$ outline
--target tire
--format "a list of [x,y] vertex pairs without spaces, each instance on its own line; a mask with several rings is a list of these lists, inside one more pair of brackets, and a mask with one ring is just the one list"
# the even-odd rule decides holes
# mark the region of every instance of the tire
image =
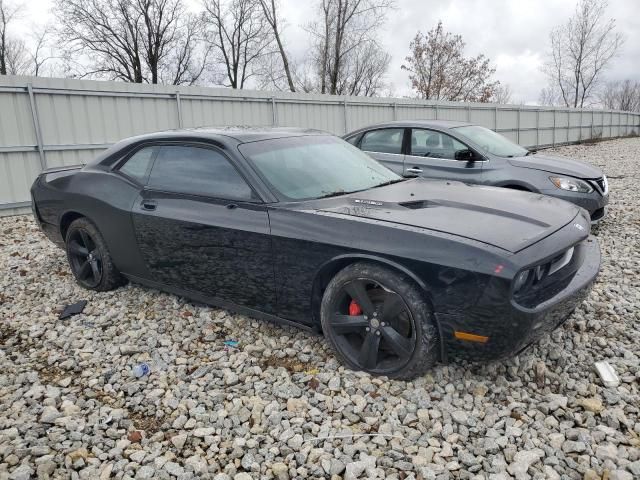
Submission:
[[108,249],[102,236],[93,223],[86,218],[79,218],[72,222],[67,231],[65,239],[65,243],[68,262],[78,284],[86,289],[98,291],[109,291],[123,284],[124,280],[114,265]]
[[439,359],[439,335],[433,319],[433,313],[422,291],[405,275],[374,263],[363,262],[349,265],[335,275],[325,290],[321,305],[321,321],[324,334],[341,361],[351,369],[367,371],[372,374],[407,380],[425,374]]

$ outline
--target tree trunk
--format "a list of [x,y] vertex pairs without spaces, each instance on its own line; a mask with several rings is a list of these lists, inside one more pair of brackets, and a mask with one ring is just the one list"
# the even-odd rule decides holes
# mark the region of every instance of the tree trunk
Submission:
[[279,33],[274,29],[275,34],[275,38],[280,52],[282,60],[290,91],[294,92],[296,91],[291,73],[287,56],[281,41]]

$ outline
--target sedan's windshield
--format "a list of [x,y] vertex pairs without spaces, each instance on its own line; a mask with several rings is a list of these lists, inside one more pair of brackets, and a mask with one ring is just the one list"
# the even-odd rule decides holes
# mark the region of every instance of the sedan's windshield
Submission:
[[484,151],[491,154],[502,157],[516,157],[525,156],[528,150],[514,143],[503,136],[487,128],[479,126],[464,126],[453,128],[456,132],[464,136],[476,144]]
[[297,200],[334,196],[375,187],[380,185],[402,180],[402,178],[350,144],[336,137],[328,136],[304,136],[267,140],[242,144],[239,148],[241,152],[255,167],[262,176],[284,199]]

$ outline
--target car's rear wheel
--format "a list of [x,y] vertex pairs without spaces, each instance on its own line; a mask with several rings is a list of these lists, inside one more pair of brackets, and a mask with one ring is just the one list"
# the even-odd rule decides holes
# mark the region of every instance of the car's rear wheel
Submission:
[[82,287],[93,290],[106,291],[115,288],[123,283],[123,279],[113,263],[105,242],[95,225],[86,218],[80,218],[71,223],[67,231],[65,240],[68,262],[77,281]]
[[409,379],[422,374],[434,365],[438,358],[439,350],[439,337],[433,321],[431,309],[421,290],[406,276],[379,265],[371,263],[356,263],[345,268],[332,279],[324,293],[321,308],[321,319],[323,331],[340,358],[350,368],[395,378]]

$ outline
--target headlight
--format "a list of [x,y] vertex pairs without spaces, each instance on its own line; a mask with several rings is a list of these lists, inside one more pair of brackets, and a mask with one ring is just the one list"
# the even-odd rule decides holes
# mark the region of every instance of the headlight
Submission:
[[566,177],[549,177],[550,181],[558,188],[564,190],[581,193],[589,193],[593,191],[593,189],[590,184],[585,181],[576,178]]

